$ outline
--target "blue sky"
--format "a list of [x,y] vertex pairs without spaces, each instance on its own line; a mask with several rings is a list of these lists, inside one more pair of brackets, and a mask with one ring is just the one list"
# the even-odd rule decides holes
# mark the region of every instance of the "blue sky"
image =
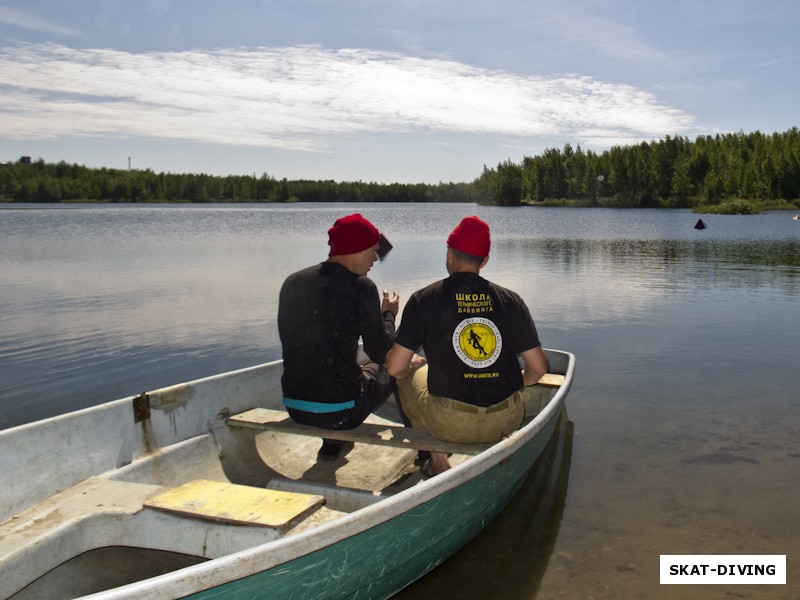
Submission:
[[566,143],[599,152],[610,147],[671,136],[760,131],[770,133],[798,126],[800,84],[800,4],[795,0],[637,0],[498,0],[479,2],[464,0],[241,0],[21,0],[0,2],[0,163],[26,156],[103,167],[152,169],[156,171],[226,174],[268,174],[275,177],[396,182],[470,181],[506,158],[515,162]]

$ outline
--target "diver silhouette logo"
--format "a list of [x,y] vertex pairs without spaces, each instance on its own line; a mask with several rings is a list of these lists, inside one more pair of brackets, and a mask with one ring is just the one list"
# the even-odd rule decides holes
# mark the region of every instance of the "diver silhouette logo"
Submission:
[[502,346],[502,337],[496,325],[490,320],[480,317],[474,317],[463,320],[455,329],[452,340],[454,351],[464,363],[474,368],[484,368],[493,364],[499,356]]
[[476,333],[473,328],[469,328],[469,342],[474,350],[478,351],[482,356],[487,356],[487,354],[483,347],[481,346],[480,341],[482,336]]

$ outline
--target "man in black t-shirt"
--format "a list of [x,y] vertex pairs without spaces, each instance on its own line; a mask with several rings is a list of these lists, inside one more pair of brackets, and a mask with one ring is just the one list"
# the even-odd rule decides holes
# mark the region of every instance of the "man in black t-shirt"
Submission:
[[[480,271],[488,261],[490,246],[489,226],[476,216],[464,218],[449,236],[446,263],[449,277],[415,292],[407,303],[396,339],[387,359],[387,369],[390,375],[397,377],[402,407],[413,426],[426,429],[436,438],[456,443],[492,443],[518,428],[524,416],[524,406],[520,391],[524,386],[536,383],[549,368],[528,308],[519,295],[480,277]],[[450,468],[446,455],[432,452],[430,470],[434,475]],[[414,369],[415,351],[421,347],[429,364]],[[522,358],[525,368],[520,370],[518,356]]]
[[[328,232],[330,249],[328,260],[290,275],[283,284],[279,295],[278,326],[283,351],[284,369],[282,377],[283,401],[291,418],[300,423],[328,429],[349,429],[357,426],[384,402],[394,387],[394,382],[386,373],[384,365],[386,355],[395,337],[395,317],[399,308],[399,299],[396,293],[391,297],[385,290],[381,302],[376,286],[366,275],[378,257],[383,258],[392,247],[375,226],[358,213],[338,219]],[[335,456],[342,447],[342,443],[325,440],[320,455]],[[365,351],[372,362],[361,366],[357,361],[358,342],[361,337]]]

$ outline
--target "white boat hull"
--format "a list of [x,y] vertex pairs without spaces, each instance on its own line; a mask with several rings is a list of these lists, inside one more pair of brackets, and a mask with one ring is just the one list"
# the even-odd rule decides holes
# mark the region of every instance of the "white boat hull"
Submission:
[[[272,434],[228,426],[226,418],[254,407],[280,408],[280,361],[150,392],[147,396],[150,416],[141,413],[142,403],[129,398],[0,432],[0,472],[5,483],[0,506],[0,598],[62,597],[44,575],[55,569],[66,570],[96,548],[139,548],[179,555],[178,569],[148,578],[108,589],[99,581],[95,599],[248,597],[385,598],[438,565],[480,531],[508,502],[551,436],[572,380],[575,359],[568,353],[547,350],[553,372],[566,375],[561,388],[528,388],[527,403],[544,406],[540,412],[510,437],[436,477],[408,486],[396,485],[377,491],[276,476]],[[325,508],[284,528],[243,526],[173,515],[143,507],[149,498],[197,478],[325,495]]]

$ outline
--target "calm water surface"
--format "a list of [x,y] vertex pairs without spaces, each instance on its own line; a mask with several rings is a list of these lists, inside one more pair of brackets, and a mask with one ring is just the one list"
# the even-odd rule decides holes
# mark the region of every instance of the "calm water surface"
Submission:
[[[493,226],[492,256],[484,275],[520,293],[527,300],[545,346],[575,352],[579,370],[567,404],[569,419],[550,455],[496,524],[459,554],[398,597],[405,598],[796,598],[800,564],[800,360],[800,223],[781,211],[752,217],[703,216],[707,230],[693,230],[697,217],[686,211],[582,209],[506,209],[465,205],[335,205],[267,206],[84,206],[0,205],[0,427],[7,427],[152,389],[281,357],[275,322],[277,292],[286,274],[326,258],[326,231],[339,216],[359,211],[386,232],[396,249],[369,273],[379,287],[398,291],[404,301],[416,288],[444,275],[445,236],[463,215],[478,214]],[[787,554],[789,586],[659,586],[660,554]]]

